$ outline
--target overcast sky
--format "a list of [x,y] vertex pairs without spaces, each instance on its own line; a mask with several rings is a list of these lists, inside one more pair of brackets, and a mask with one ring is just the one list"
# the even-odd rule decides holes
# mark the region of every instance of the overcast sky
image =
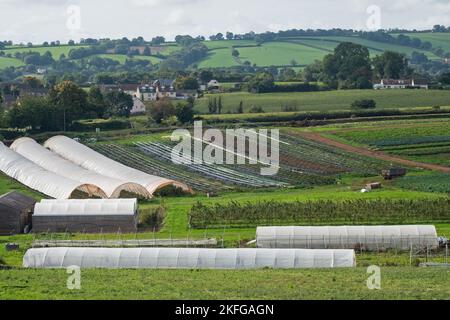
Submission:
[[[231,31],[236,33],[274,31],[295,28],[331,28],[335,27],[361,29],[379,22],[383,29],[398,27],[422,29],[429,28],[436,24],[450,25],[450,0],[290,0],[114,0],[0,0],[0,39],[26,43],[30,41],[36,43],[55,40],[67,41],[71,39],[77,40],[88,37],[101,38],[137,37],[142,36],[147,40],[159,34],[171,39],[178,34],[202,35],[206,36],[219,32]],[[377,10],[373,5],[379,6],[380,19],[378,19]]]

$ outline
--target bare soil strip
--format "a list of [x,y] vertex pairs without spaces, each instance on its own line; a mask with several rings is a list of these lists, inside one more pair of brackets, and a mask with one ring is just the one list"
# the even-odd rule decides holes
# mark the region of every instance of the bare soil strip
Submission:
[[408,166],[413,167],[438,171],[446,173],[450,173],[450,167],[448,167],[432,164],[423,163],[392,156],[380,151],[375,151],[349,145],[345,144],[323,136],[318,133],[308,132],[301,132],[300,135],[305,138],[311,140],[321,143],[336,147],[344,150],[350,152],[374,158],[380,159],[386,161],[400,164]]

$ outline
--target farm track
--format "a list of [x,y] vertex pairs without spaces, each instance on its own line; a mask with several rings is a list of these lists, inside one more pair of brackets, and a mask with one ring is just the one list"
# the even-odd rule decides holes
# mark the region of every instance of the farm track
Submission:
[[323,136],[317,133],[307,132],[303,132],[298,134],[307,139],[322,143],[345,150],[345,151],[350,152],[357,154],[390,162],[392,162],[412,167],[417,167],[419,168],[433,170],[445,173],[450,173],[450,167],[424,163],[405,159],[389,155],[383,152],[377,151],[373,151],[368,149],[357,147],[342,143],[332,139]]

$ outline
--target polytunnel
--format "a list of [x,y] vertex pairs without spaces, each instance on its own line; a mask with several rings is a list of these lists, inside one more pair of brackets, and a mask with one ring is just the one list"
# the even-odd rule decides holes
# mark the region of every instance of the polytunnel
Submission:
[[187,192],[191,192],[191,189],[183,183],[151,175],[129,167],[115,161],[106,157],[101,154],[74,140],[64,136],[55,136],[46,141],[44,146],[64,158],[86,169],[112,178],[124,180],[139,184],[145,187],[149,193],[153,195],[157,191],[164,187],[172,185],[180,188]]
[[32,218],[33,232],[37,233],[42,232],[87,232],[91,233],[100,232],[136,232],[138,220],[138,206],[137,199],[92,199],[90,200],[43,200],[35,205],[34,212]]
[[84,184],[94,185],[105,192],[107,198],[119,198],[123,192],[136,195],[145,198],[152,198],[151,194],[140,184],[129,182],[125,180],[114,179],[85,169],[65,159],[43,147],[34,140],[30,138],[19,138],[9,147],[23,156],[33,162],[47,170],[64,177],[77,181]]
[[71,266],[76,266],[83,268],[134,269],[138,268],[147,269],[255,269],[268,268],[281,269],[318,268],[340,268],[356,266],[355,254],[354,250],[314,250],[292,249],[200,249],[178,248],[73,248],[41,248],[39,249],[29,249],[23,259],[23,266],[27,268],[65,268]]
[[63,177],[52,172],[48,171],[5,146],[4,144],[0,142],[0,170],[7,175],[28,187],[50,197],[58,199],[68,199],[74,197],[98,197],[103,198],[107,196],[101,189],[94,185],[88,184],[83,184],[77,181]]
[[334,226],[312,227],[293,226],[287,227],[258,227],[256,232],[257,242],[257,247],[262,248],[297,248],[320,249],[358,249],[371,251],[392,249],[405,250],[410,250],[411,247],[418,248],[437,248],[438,244],[438,240],[436,228],[430,225],[404,225],[400,226]]

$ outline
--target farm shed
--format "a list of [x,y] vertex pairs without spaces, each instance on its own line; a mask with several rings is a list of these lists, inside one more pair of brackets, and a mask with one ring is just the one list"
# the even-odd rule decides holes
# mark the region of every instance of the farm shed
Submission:
[[104,176],[94,172],[85,169],[65,159],[43,147],[31,138],[19,138],[11,145],[11,149],[45,169],[59,175],[79,182],[83,184],[95,185],[105,193],[108,198],[120,198],[123,192],[136,196],[146,198],[151,198],[151,196],[145,188],[141,185],[123,180],[116,179]]
[[4,235],[19,234],[24,232],[25,226],[31,225],[31,215],[33,211],[34,206],[36,202],[33,198],[29,197],[17,192],[10,192],[10,193],[0,196],[0,235]]
[[0,142],[0,170],[8,176],[18,181],[28,187],[50,197],[58,199],[67,199],[75,197],[96,197],[105,198],[106,196],[103,191],[96,186],[89,184],[83,184],[77,181],[63,177],[47,170],[38,165],[12,150]]
[[106,157],[101,154],[74,140],[64,136],[56,136],[46,141],[44,146],[62,157],[90,171],[106,176],[117,179],[124,180],[144,186],[151,195],[162,188],[172,185],[181,188],[189,193],[192,190],[186,185],[179,182],[147,174],[138,170],[126,166]]
[[410,250],[411,246],[415,248],[423,248],[428,247],[431,249],[438,247],[438,239],[435,226],[427,225],[406,225],[402,226],[358,226],[318,227],[258,227],[256,236],[257,238],[257,247],[262,248],[297,248],[320,249],[359,249],[371,251],[391,249],[406,250]]
[[48,232],[86,232],[90,233],[111,232],[137,232],[138,207],[136,199],[100,199],[98,200],[44,200],[36,204],[32,219],[33,227],[33,232],[37,233]]
[[115,249],[99,248],[41,248],[28,250],[23,259],[23,266],[30,268],[63,268],[74,265],[83,268],[136,269],[134,268],[151,269],[259,269],[267,267],[277,269],[322,268],[333,268],[354,267],[356,263],[354,250],[312,250],[290,249],[215,249],[161,248],[119,248]]

